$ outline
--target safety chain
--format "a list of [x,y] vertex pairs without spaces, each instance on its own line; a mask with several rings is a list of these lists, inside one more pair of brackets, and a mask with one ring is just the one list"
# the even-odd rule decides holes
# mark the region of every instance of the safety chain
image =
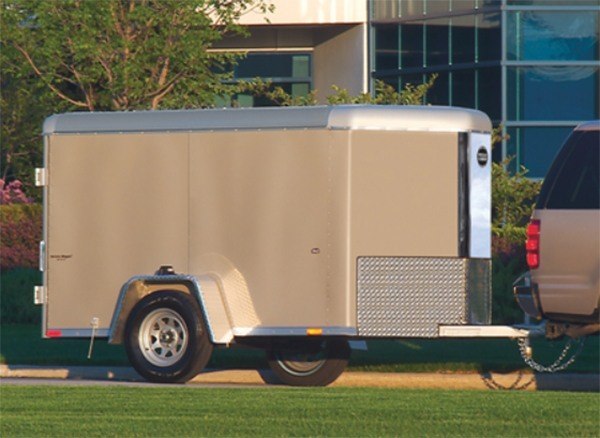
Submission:
[[[563,350],[555,362],[548,366],[541,365],[533,360],[531,348],[529,344],[529,338],[518,338],[518,344],[521,355],[526,364],[536,371],[542,373],[552,373],[563,370],[572,364],[581,352],[585,343],[585,337],[576,339],[570,338],[566,344]],[[536,380],[533,374],[528,381],[521,383],[525,374],[520,370],[515,382],[507,386],[499,383],[495,381],[491,373],[482,374],[481,378],[487,387],[494,390],[523,390],[530,386]],[[570,358],[563,363],[561,363],[567,356],[574,344],[578,346]]]
[[[555,362],[548,366],[541,365],[533,360],[528,338],[518,338],[519,349],[522,357],[526,364],[536,371],[542,373],[552,373],[563,370],[572,364],[581,352],[585,343],[585,337],[574,339],[570,337],[563,350]],[[577,349],[567,361],[561,364],[561,363],[566,357],[572,346],[577,343],[578,343]]]

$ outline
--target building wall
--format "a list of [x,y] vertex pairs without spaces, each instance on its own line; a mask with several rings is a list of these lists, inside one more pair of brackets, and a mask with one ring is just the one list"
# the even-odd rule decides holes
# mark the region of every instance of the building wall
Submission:
[[354,95],[368,91],[367,42],[367,26],[364,24],[355,26],[316,45],[314,50],[313,61],[313,85],[320,103],[326,103],[326,96],[332,93],[331,85],[336,85],[346,89]]
[[366,23],[367,19],[367,0],[267,0],[267,3],[272,4],[275,8],[273,13],[268,13],[266,16],[258,11],[252,11],[246,14],[241,17],[240,23],[246,25],[262,25],[267,24],[266,17],[272,25],[295,25],[318,24]]

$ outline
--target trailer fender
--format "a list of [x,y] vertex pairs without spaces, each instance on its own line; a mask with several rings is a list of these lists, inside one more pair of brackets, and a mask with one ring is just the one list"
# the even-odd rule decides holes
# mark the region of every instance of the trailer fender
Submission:
[[198,302],[209,333],[209,338],[213,344],[228,344],[233,338],[231,325],[221,298],[221,294],[218,281],[208,275],[197,277],[189,275],[155,275],[135,276],[129,279],[121,288],[112,319],[109,332],[109,344],[119,344],[123,342],[125,328],[127,319],[132,309],[139,300],[148,295],[159,291],[174,290],[192,295]]

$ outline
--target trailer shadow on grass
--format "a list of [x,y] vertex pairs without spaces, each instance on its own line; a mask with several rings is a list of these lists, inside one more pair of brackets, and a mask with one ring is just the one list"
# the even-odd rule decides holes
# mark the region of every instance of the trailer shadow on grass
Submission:
[[[412,340],[374,340],[368,342],[368,351],[353,350],[349,370],[383,372],[496,372],[505,373],[528,368],[521,359],[516,341],[505,339],[479,339],[467,340],[445,339],[427,340],[416,339]],[[75,339],[41,339],[39,326],[27,325],[2,325],[0,329],[0,361],[8,365],[105,366],[130,366],[122,345],[110,345],[103,339],[96,340],[92,357],[88,361],[89,340]],[[257,349],[234,348],[230,349],[215,349],[208,369],[263,369],[267,367],[264,351]],[[598,373],[600,369],[599,338],[595,336],[588,339],[582,352],[573,365],[567,369],[567,373]],[[561,354],[565,341],[549,341],[537,338],[533,343],[533,356],[539,363],[550,364]]]

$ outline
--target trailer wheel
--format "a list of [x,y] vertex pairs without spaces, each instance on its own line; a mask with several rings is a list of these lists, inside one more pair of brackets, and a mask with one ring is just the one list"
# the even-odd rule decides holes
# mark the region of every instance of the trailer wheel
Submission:
[[336,380],[346,368],[351,352],[347,340],[328,340],[313,344],[295,345],[283,347],[273,347],[268,352],[268,364],[277,378],[282,383],[294,386],[325,386]]
[[207,364],[212,352],[213,347],[209,340],[199,305],[192,297],[184,293],[172,291],[155,292],[145,297],[134,306],[126,322],[125,341],[126,351],[130,361],[137,372],[149,381],[165,383],[184,383],[199,373]]

